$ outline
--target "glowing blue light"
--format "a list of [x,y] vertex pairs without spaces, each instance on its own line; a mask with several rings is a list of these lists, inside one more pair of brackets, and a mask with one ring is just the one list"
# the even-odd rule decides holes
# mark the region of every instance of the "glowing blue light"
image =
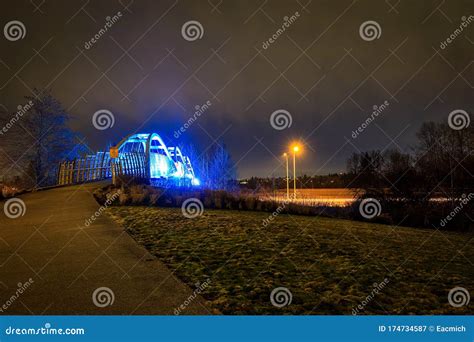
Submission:
[[178,162],[175,163],[175,165],[177,170],[172,176],[177,178],[181,178],[184,177],[185,173],[184,167],[182,163]]
[[[195,176],[191,161],[188,156],[183,155],[179,147],[175,146],[168,147],[157,133],[140,133],[136,134],[132,134],[122,139],[114,148],[118,150],[119,154],[119,158],[126,162],[129,153],[137,153],[144,156],[149,164],[149,177],[152,179],[164,179],[171,180],[170,184],[177,186],[200,186],[200,181]],[[132,159],[129,164],[134,162]]]
[[167,177],[169,168],[168,163],[166,157],[157,153],[151,153],[150,156],[150,178],[156,178]]

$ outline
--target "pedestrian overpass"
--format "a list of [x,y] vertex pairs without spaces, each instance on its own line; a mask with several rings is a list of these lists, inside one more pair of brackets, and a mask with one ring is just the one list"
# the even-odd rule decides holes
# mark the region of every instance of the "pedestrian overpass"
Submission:
[[80,183],[118,177],[125,175],[148,180],[152,182],[161,182],[176,186],[199,186],[199,181],[195,174],[190,158],[182,153],[181,149],[177,146],[167,146],[158,133],[139,133],[128,135],[108,151],[102,151],[69,161],[62,162],[59,166],[58,177],[58,184],[60,185]]

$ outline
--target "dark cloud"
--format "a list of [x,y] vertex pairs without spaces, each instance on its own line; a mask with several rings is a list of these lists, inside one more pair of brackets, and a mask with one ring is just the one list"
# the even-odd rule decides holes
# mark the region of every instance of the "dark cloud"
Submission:
[[[12,111],[34,87],[49,87],[74,117],[73,126],[86,136],[93,149],[100,149],[134,131],[157,131],[173,142],[194,142],[201,151],[220,138],[226,143],[239,165],[240,176],[281,174],[277,159],[293,139],[302,139],[307,145],[299,162],[301,171],[323,173],[344,170],[347,155],[359,149],[409,148],[421,122],[429,120],[444,121],[452,110],[462,108],[472,112],[474,22],[470,23],[444,50],[439,47],[460,25],[463,17],[473,14],[474,3],[468,0],[438,1],[263,1],[135,1],[127,2],[47,1],[42,4],[28,1],[13,1],[2,4],[2,26],[13,20],[20,20],[26,27],[26,38],[16,41],[0,40],[0,103]],[[97,131],[91,123],[92,113],[103,108],[111,110],[115,116],[115,127],[104,131]],[[192,114],[196,105],[201,105],[209,100],[213,105],[177,140],[172,135]],[[292,126],[284,130],[274,130],[269,122],[270,114],[283,108],[292,114]],[[204,29],[203,38],[190,42],[181,36],[182,25],[189,20],[197,20]],[[365,41],[359,35],[359,26],[370,19],[381,26],[380,39]],[[390,105],[354,140],[351,135],[371,114],[373,106],[388,101]],[[87,50],[84,45],[120,10],[122,17]],[[296,11],[299,15],[280,36],[277,31]],[[262,44],[276,33],[278,38],[264,50]]]

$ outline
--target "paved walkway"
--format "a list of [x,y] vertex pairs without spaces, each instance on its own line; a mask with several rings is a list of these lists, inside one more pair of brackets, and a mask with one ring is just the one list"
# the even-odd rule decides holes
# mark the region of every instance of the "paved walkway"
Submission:
[[[118,225],[103,213],[91,226],[85,227],[85,221],[98,210],[99,206],[92,196],[92,192],[98,183],[79,186],[64,187],[31,193],[20,196],[26,206],[25,216],[13,219],[6,217],[3,210],[4,203],[0,202],[2,207],[0,213],[0,314],[171,314],[193,294],[193,290],[174,277],[169,269],[140,246]],[[106,287],[112,290],[114,298],[113,304],[105,307],[97,307],[92,300],[93,292],[100,287]],[[188,305],[182,314],[210,314],[202,297],[197,297]],[[31,278],[34,282],[24,290],[26,283]],[[17,291],[19,287],[24,289],[21,294]]]

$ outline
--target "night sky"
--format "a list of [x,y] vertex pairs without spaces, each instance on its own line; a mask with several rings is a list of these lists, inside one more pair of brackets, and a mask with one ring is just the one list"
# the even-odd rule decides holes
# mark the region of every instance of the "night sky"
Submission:
[[[225,0],[199,1],[84,1],[1,1],[1,28],[14,19],[24,24],[26,36],[13,42],[0,36],[0,106],[11,112],[26,102],[22,96],[30,95],[33,88],[49,88],[71,115],[73,127],[84,135],[93,150],[102,149],[130,133],[156,131],[171,145],[193,143],[203,152],[220,139],[227,145],[238,167],[240,177],[282,175],[284,171],[280,156],[292,140],[299,139],[306,145],[298,161],[299,173],[321,174],[344,171],[347,157],[354,151],[395,148],[408,152],[416,142],[415,134],[423,121],[447,121],[449,112],[460,108],[472,114],[474,74],[473,56],[474,20],[467,24],[454,40],[441,47],[442,43],[474,13],[474,0],[406,0],[250,1]],[[113,112],[114,126],[102,131],[92,125],[93,114],[102,108]],[[291,127],[279,130],[272,127],[270,117],[276,110],[285,110],[291,114]],[[193,114],[195,106],[212,103],[182,135],[175,139],[174,134]],[[202,37],[183,39],[182,26],[189,21],[197,21],[202,27]],[[354,139],[353,132],[372,114],[373,108],[386,102],[390,104]],[[122,15],[88,50],[85,46],[118,11]],[[367,21],[375,21],[380,27],[375,37],[361,36],[360,26]],[[273,43],[266,42],[275,34]]]

